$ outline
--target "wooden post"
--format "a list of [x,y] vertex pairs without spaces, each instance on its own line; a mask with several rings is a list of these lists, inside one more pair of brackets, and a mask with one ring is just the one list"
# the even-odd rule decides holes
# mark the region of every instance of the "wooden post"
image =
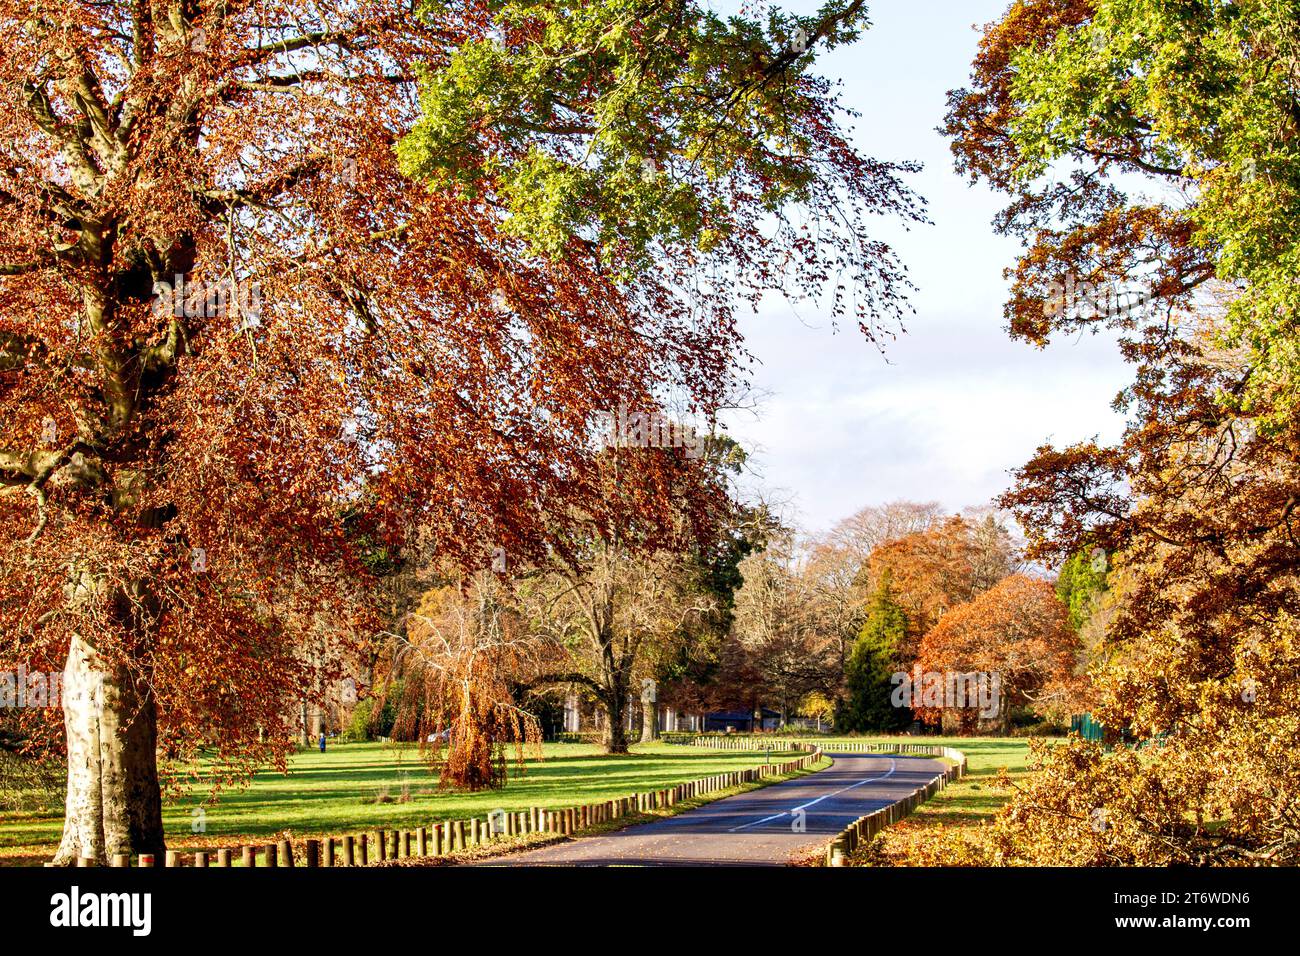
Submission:
[[113,855],[112,859],[111,866],[117,868],[130,868],[130,855],[128,854],[118,853]]
[[230,868],[232,860],[232,851],[228,848],[218,849],[217,858],[217,866],[221,868]]
[[152,854],[140,854],[138,858],[138,863],[139,867],[148,867],[153,868],[156,864],[156,857]]
[[181,863],[178,852],[169,850],[170,851],[166,851],[165,862],[165,867],[177,867],[181,866]]
[[346,834],[343,838],[343,847],[344,865],[350,867],[355,866],[355,852],[354,837]]
[[418,831],[418,838],[417,842],[418,850],[418,855],[423,858],[428,856],[428,834],[427,827],[421,826]]
[[411,858],[412,854],[413,842],[414,835],[412,831],[403,831],[403,854],[404,858]]
[[[75,867],[80,868],[86,868],[93,867],[97,864],[93,857],[79,856],[76,861]],[[170,851],[168,856],[171,856]]]
[[369,838],[368,834],[364,833],[358,836],[358,842],[359,864],[365,867],[368,863],[368,846]]
[[277,856],[278,848],[276,844],[268,844],[265,848],[265,866],[269,868],[278,868],[278,860]]
[[466,845],[465,820],[456,820],[454,828],[454,851],[464,851],[467,847]]
[[279,854],[283,861],[283,865],[287,867],[292,867],[295,865],[291,843],[287,840],[282,840],[279,844]]
[[194,866],[197,868],[208,868],[208,854],[202,850],[195,853],[195,859]]
[[247,868],[251,868],[256,866],[256,849],[252,846],[246,845],[242,847],[242,865]]
[[315,839],[307,839],[305,842],[305,860],[307,868],[319,868],[319,841]]
[[335,838],[329,837],[324,840],[323,846],[325,851],[323,867],[332,868],[336,866],[335,853]]
[[378,859],[381,863],[387,859],[387,842],[383,829],[376,831]]

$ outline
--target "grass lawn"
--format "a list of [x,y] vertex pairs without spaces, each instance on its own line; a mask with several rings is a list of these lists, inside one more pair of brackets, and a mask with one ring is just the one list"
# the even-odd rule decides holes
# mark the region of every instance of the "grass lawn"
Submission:
[[[245,790],[225,790],[217,803],[203,809],[204,832],[192,833],[203,792],[164,807],[164,821],[169,849],[237,844],[242,836],[266,836],[289,831],[294,837],[343,834],[378,827],[399,829],[485,814],[496,808],[564,807],[665,788],[701,777],[749,768],[767,760],[766,752],[720,751],[658,743],[634,746],[632,754],[620,757],[605,756],[599,747],[583,744],[545,744],[543,760],[528,760],[522,776],[511,764],[511,779],[505,790],[474,794],[440,790],[414,746],[362,743],[331,744],[326,754],[307,750],[293,758],[288,775],[262,771]],[[0,863],[32,863],[51,856],[61,833],[62,816],[0,814]]]

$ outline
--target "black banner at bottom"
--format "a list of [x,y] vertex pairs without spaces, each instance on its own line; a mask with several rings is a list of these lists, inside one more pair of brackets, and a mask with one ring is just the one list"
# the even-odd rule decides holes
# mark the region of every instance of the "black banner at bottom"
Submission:
[[815,933],[827,941],[882,941],[881,931],[921,943],[929,936],[960,944],[993,931],[1008,941],[1026,932],[1064,940],[1100,937],[1181,938],[1194,933],[1228,942],[1241,933],[1288,931],[1294,923],[1300,872],[1290,869],[1113,869],[1101,870],[985,869],[537,868],[382,867],[325,869],[59,869],[0,868],[0,909],[6,940],[105,941],[132,949],[157,943],[214,945],[254,930],[245,942],[265,941],[267,928],[282,942],[336,946],[360,943],[390,945],[424,929],[449,941],[493,940],[495,949],[529,937],[606,950],[612,939],[587,931],[609,926],[623,940],[644,945],[755,942],[766,945]]

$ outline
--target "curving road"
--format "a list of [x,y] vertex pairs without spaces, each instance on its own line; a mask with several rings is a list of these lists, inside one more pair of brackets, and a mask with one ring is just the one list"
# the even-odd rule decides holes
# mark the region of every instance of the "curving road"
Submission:
[[829,769],[720,800],[666,819],[485,861],[483,865],[512,866],[562,866],[781,865],[815,850],[857,818],[895,802],[943,772],[946,766],[936,759],[895,755],[845,754],[828,753],[835,761]]

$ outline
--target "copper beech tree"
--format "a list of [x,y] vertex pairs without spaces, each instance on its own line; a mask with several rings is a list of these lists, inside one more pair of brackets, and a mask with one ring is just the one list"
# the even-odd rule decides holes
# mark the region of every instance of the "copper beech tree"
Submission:
[[[668,393],[706,418],[729,390],[738,352],[733,297],[818,291],[832,278],[833,307],[877,333],[900,311],[905,282],[889,250],[867,238],[866,214],[920,215],[892,166],[860,158],[845,141],[829,86],[808,71],[817,50],[851,40],[866,17],[862,2],[832,3],[814,17],[723,22],[692,3],[604,4],[575,19],[570,3],[515,5],[368,0],[325,5],[289,0],[114,0],[33,4],[0,0],[0,664],[64,673],[63,726],[69,769],[65,827],[56,862],[163,849],[157,754],[181,758],[206,745],[222,778],[285,758],[296,701],[331,683],[343,648],[375,627],[364,600],[377,549],[400,549],[413,526],[432,537],[438,554],[472,568],[500,547],[517,560],[543,552],[544,529],[573,508],[602,511],[591,422],[599,410],[654,407]],[[62,743],[43,712],[26,715],[32,745]]]
[[[1078,693],[1079,640],[1051,582],[1015,573],[943,616],[922,639],[916,663],[921,672],[980,674],[990,681],[996,674],[997,694],[981,702],[997,712],[979,712],[974,693],[956,703],[955,720],[965,732],[977,728],[979,717],[996,723],[1001,733],[1010,733],[1013,708],[1030,706],[1037,714],[1067,714]],[[944,707],[954,706],[950,700],[935,708],[922,698],[922,688],[913,688],[919,718],[935,724],[945,717]]]
[[1015,545],[1006,529],[991,515],[979,522],[960,516],[951,516],[926,528],[883,542],[871,552],[865,566],[865,575],[873,587],[888,574],[892,590],[908,614],[910,645],[907,656],[914,654],[916,644],[948,611],[973,599],[1016,569],[1019,559]]

